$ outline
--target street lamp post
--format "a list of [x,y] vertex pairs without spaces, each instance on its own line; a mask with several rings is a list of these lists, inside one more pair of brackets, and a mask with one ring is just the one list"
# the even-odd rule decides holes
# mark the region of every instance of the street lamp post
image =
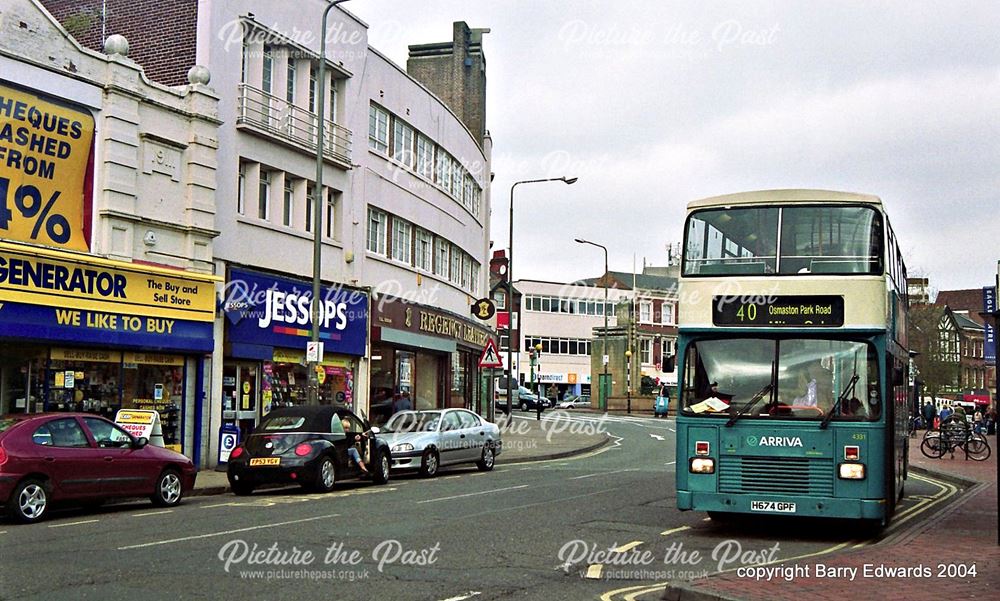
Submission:
[[[507,365],[508,372],[507,385],[507,413],[509,421],[511,413],[514,373],[512,359],[512,350],[514,342],[513,305],[513,287],[512,266],[513,244],[514,189],[521,184],[561,181],[569,185],[574,183],[579,179],[575,177],[570,178],[564,177],[516,181],[511,187],[510,196],[509,223],[509,243],[507,273],[508,332]],[[520,345],[518,340],[519,350]]]
[[[326,52],[327,22],[330,11],[336,6],[349,0],[332,0],[325,8],[322,16],[320,34],[320,53],[317,79],[318,83],[316,110],[317,126],[316,149],[316,181],[314,187],[313,210],[313,271],[311,315],[311,342],[318,345],[319,339],[319,326],[321,267],[322,229],[321,225],[322,213],[324,157],[324,127]],[[318,360],[309,360],[308,368],[307,405],[319,405]]]
[[630,377],[631,369],[631,361],[632,353],[631,349],[625,350],[625,355],[627,363],[627,413],[631,415],[631,381]]
[[[603,369],[601,379],[598,386],[599,390],[599,400],[603,401],[603,406],[598,409],[607,410],[607,400],[606,396],[603,397],[605,383],[608,375],[608,350],[607,346],[608,328],[608,308],[609,304],[607,280],[604,283],[604,328],[602,336],[602,359]],[[600,248],[604,251],[604,277],[607,278],[608,272],[608,251],[606,246],[589,241],[577,238],[575,242],[594,246]]]

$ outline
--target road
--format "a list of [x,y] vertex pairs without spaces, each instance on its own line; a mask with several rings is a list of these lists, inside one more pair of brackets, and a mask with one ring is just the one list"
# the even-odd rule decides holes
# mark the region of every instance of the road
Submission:
[[[259,492],[251,497],[219,496],[191,498],[169,511],[141,502],[123,503],[94,511],[70,510],[54,513],[48,521],[24,527],[0,521],[0,599],[136,599],[150,595],[173,599],[249,598],[263,594],[307,601],[320,598],[460,601],[466,599],[612,599],[628,593],[657,599],[665,581],[765,562],[815,556],[871,542],[870,534],[838,523],[783,520],[736,524],[714,522],[701,513],[676,511],[674,500],[674,422],[649,418],[611,417],[601,426],[614,436],[612,444],[596,452],[569,459],[498,466],[492,473],[463,468],[446,470],[435,480],[396,474],[387,486],[344,482],[330,495],[306,494],[295,488]],[[943,483],[911,478],[900,518],[882,536],[896,535],[956,492]],[[594,426],[596,417],[580,415],[575,422]]]

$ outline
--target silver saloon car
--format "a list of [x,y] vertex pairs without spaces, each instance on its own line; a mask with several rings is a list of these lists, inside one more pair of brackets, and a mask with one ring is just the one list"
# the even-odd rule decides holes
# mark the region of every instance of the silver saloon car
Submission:
[[381,431],[381,437],[387,441],[392,451],[392,470],[418,470],[423,477],[434,477],[442,466],[474,462],[481,471],[493,470],[495,458],[501,451],[502,443],[498,426],[465,409],[442,409],[440,410],[404,411],[393,414]]

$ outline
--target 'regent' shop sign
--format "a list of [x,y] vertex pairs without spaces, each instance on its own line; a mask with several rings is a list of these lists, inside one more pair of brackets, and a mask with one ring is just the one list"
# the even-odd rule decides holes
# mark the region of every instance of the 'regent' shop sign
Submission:
[[[377,304],[373,304],[373,325],[377,327],[381,326],[419,334],[426,334],[451,340],[463,346],[482,349],[490,338],[495,336],[491,330],[471,321],[440,310],[397,299],[382,298]],[[373,328],[373,335],[377,339],[377,332]]]

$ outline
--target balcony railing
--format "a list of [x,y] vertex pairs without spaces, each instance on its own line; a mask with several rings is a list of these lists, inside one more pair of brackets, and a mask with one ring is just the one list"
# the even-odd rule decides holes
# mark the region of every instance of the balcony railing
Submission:
[[[237,125],[246,125],[262,132],[275,136],[315,154],[317,145],[317,116],[313,113],[247,84],[240,84],[239,89]],[[324,120],[324,154],[327,158],[349,165],[351,160],[352,138],[352,131],[329,120]]]

